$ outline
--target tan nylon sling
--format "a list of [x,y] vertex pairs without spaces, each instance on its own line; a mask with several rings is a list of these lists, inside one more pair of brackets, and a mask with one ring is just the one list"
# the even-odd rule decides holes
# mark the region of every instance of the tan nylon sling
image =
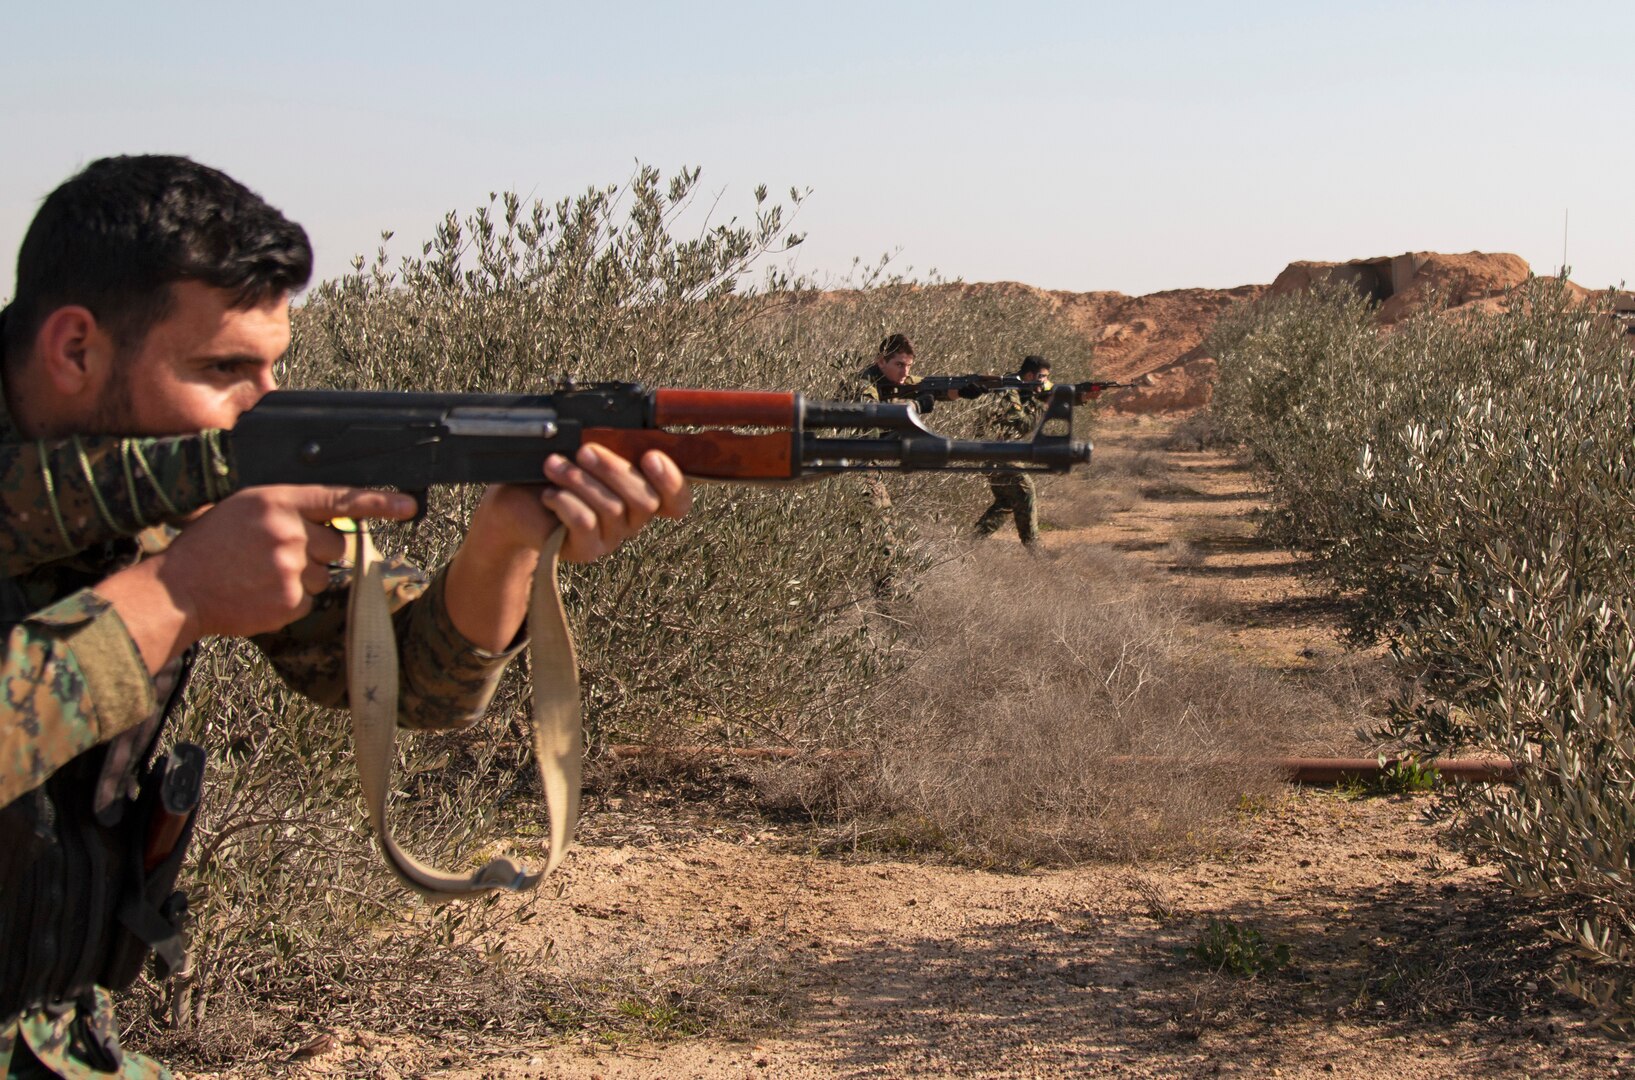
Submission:
[[571,841],[580,807],[582,726],[576,656],[559,593],[557,562],[565,531],[559,526],[547,541],[535,573],[527,622],[530,639],[534,753],[550,818],[548,859],[543,871],[531,872],[509,857],[498,856],[470,874],[451,874],[420,862],[397,845],[387,820],[386,808],[395,756],[399,670],[395,635],[383,581],[382,561],[363,522],[347,541],[355,575],[348,606],[348,683],[357,760],[368,816],[386,862],[404,884],[432,903],[478,896],[497,889],[517,891],[532,888],[559,865]]

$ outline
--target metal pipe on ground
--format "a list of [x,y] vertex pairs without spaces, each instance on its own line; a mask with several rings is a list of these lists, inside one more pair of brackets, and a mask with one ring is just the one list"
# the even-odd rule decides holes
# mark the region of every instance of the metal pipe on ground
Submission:
[[1514,762],[1505,758],[1444,759],[1425,761],[1410,759],[1342,758],[1279,758],[1272,761],[1278,768],[1288,772],[1291,782],[1314,785],[1339,783],[1349,778],[1367,779],[1380,776],[1412,762],[1427,770],[1435,770],[1444,781],[1463,783],[1514,783],[1518,777]]
[[[659,746],[644,744],[617,744],[608,748],[609,756],[618,761],[646,757],[666,757],[682,760],[729,758],[741,760],[789,760],[805,758],[816,760],[860,760],[866,756],[863,751],[835,750],[810,751],[787,747],[753,747]],[[1390,759],[1331,757],[1274,757],[1265,759],[1266,765],[1286,774],[1290,782],[1306,785],[1331,785],[1351,779],[1367,780],[1378,777],[1417,759],[1405,758]],[[1463,783],[1515,783],[1517,776],[1516,765],[1504,757],[1459,758],[1417,762],[1423,769],[1435,769],[1444,781]],[[1113,764],[1182,768],[1203,763],[1147,756],[1120,756],[1108,760]]]

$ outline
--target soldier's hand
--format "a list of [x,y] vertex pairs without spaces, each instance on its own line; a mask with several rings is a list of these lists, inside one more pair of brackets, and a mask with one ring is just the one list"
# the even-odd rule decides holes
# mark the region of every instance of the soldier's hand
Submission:
[[466,539],[449,566],[444,597],[453,626],[478,647],[498,652],[510,645],[522,624],[540,549],[560,523],[566,530],[560,556],[569,561],[588,562],[609,552],[641,529],[654,516],[681,517],[691,506],[691,490],[685,477],[669,456],[654,450],[643,455],[638,466],[602,447],[583,446],[573,462],[555,454],[544,464],[545,485],[500,485],[489,488],[474,514]]
[[587,445],[578,450],[574,462],[555,454],[544,463],[544,485],[503,485],[490,488],[476,511],[463,549],[490,566],[516,551],[537,551],[559,523],[567,529],[560,556],[568,562],[589,562],[610,552],[641,530],[653,516],[679,518],[688,512],[692,498],[689,483],[670,457],[658,451],[647,451],[638,465],[603,447]]
[[562,558],[571,562],[589,562],[606,554],[637,533],[654,516],[680,518],[690,510],[692,496],[688,481],[667,454],[652,449],[642,456],[639,466],[603,447],[587,445],[581,448],[573,462],[554,454],[545,464],[545,473],[551,484],[540,497],[541,502],[568,531],[562,550]]
[[282,628],[310,611],[313,597],[328,587],[329,565],[345,556],[345,537],[327,524],[339,517],[405,519],[414,515],[414,500],[406,495],[348,488],[304,485],[250,488],[225,499],[187,527],[162,557],[158,577],[188,620],[188,630],[195,639],[213,635],[246,636]]

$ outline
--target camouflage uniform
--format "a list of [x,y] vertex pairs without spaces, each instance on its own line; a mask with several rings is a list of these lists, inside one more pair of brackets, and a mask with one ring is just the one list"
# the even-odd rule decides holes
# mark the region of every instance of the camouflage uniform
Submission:
[[8,419],[0,421],[0,490],[0,577],[11,578],[48,562],[68,557],[158,524],[180,524],[189,513],[226,496],[232,489],[232,467],[220,439],[213,434],[149,439],[85,436],[51,442],[20,442]]
[[[1026,473],[1011,469],[1001,469],[988,475],[993,501],[975,524],[979,535],[990,535],[1002,527],[1007,518],[1014,518],[1021,542],[1030,547],[1038,542],[1038,524],[1035,489],[1031,478]],[[990,418],[990,425],[999,437],[1011,439],[1027,437],[1035,429],[1045,401],[1043,393],[1025,398],[1016,389],[1007,389],[998,394]],[[1046,381],[1042,388],[1048,390],[1050,383]]]
[[[877,364],[872,364],[842,386],[841,399],[880,403],[884,388],[891,385]],[[872,473],[864,473],[864,482],[877,509],[889,513],[892,504],[889,492],[879,475]],[[917,384],[920,378],[911,374],[905,377],[901,385],[910,386]]]
[[[883,552],[887,568],[885,575],[875,582],[873,589],[876,596],[886,600],[897,592],[897,583],[892,573],[899,545],[894,525],[890,492],[882,477],[876,473],[864,472],[861,480],[878,514],[883,535]],[[891,385],[877,364],[872,364],[847,381],[840,394],[842,399],[871,402],[881,402],[882,388]],[[902,385],[914,385],[920,381],[920,377],[910,374],[905,376]]]
[[[842,396],[853,400],[878,402],[882,400],[882,389],[890,384],[878,364],[871,364],[850,381],[849,389]],[[920,382],[920,377],[908,373],[900,385],[911,386]]]
[[[90,589],[102,578],[168,546],[177,531],[162,525],[141,529],[145,523],[175,521],[236,487],[231,467],[212,436],[127,440],[85,438],[60,444],[24,444],[0,403],[0,623],[9,632],[0,684],[0,814],[12,814],[52,778],[92,777],[82,794],[100,820],[111,805],[125,806],[138,770],[156,742],[171,693],[185,676],[185,662],[152,677],[114,608]],[[443,600],[444,573],[429,580],[414,568],[399,563],[387,574],[401,654],[401,725],[418,728],[456,727],[480,718],[518,644],[500,654],[477,648],[454,628]],[[163,1067],[139,1055],[120,1053],[108,991],[96,986],[72,1002],[56,1002],[0,1020],[0,1075],[56,1075],[75,1080],[166,1077]],[[290,686],[326,707],[345,705],[344,630],[349,571],[337,568],[309,614],[282,630],[253,639]],[[33,863],[25,859],[0,878],[0,916],[18,899],[5,896],[6,883],[33,883]]]

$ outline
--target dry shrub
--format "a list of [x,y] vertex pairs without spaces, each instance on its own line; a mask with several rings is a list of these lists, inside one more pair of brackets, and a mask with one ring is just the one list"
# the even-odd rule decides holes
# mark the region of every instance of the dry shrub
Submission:
[[1094,453],[1093,468],[1089,471],[1104,481],[1116,478],[1149,480],[1166,475],[1171,469],[1165,455],[1148,449],[1099,448]]
[[1204,564],[1208,555],[1188,539],[1178,538],[1170,541],[1163,550],[1164,561],[1174,569],[1194,569]]
[[1118,514],[1131,512],[1142,503],[1141,496],[1132,484],[1115,480],[1111,482],[1098,482],[1047,484],[1039,487],[1041,527],[1056,529],[1086,529],[1105,523]]
[[1098,450],[1094,453],[1091,467],[1066,474],[1041,477],[1036,480],[1042,524],[1047,528],[1082,529],[1104,523],[1116,514],[1128,512],[1140,504],[1139,481],[1162,473],[1165,467],[1157,454],[1119,450]]
[[1163,588],[1143,580],[1133,561],[1089,548],[1031,556],[988,543],[925,575],[904,641],[913,659],[880,703],[870,766],[849,791],[850,808],[869,820],[874,843],[938,848],[965,861],[1016,866],[1209,847],[1227,838],[1234,808],[1245,798],[1271,797],[1280,781],[1261,759],[1282,750],[1310,702],[1275,678],[1231,660],[1193,627],[1185,609]]
[[1213,410],[1204,408],[1187,415],[1171,429],[1161,442],[1162,449],[1174,452],[1200,452],[1211,449],[1232,449],[1238,445],[1238,441],[1221,423]]
[[1301,753],[1351,756],[1383,750],[1394,755],[1408,749],[1400,745],[1381,744],[1372,730],[1407,685],[1383,650],[1362,652],[1340,648],[1330,653],[1323,649],[1307,657],[1312,666],[1286,672],[1290,680],[1313,696],[1316,707],[1302,730]]

